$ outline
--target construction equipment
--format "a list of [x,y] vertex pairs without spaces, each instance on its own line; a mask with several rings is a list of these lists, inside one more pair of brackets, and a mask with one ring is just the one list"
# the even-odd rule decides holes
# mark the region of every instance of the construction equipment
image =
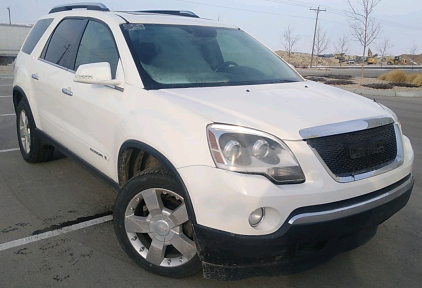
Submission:
[[374,58],[374,54],[373,56],[371,49],[368,49],[368,54],[367,61],[368,65],[373,64],[377,64],[378,60],[377,58]]
[[407,60],[402,58],[401,56],[395,56],[393,60],[393,58],[388,58],[387,60],[387,64],[390,65],[405,65],[407,64]]

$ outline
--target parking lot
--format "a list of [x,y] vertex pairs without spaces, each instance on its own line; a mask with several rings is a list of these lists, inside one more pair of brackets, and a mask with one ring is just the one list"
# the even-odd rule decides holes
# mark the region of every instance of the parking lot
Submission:
[[[110,215],[116,194],[82,168],[59,153],[55,153],[53,161],[40,164],[28,164],[22,158],[19,151],[11,93],[12,79],[0,79],[0,260],[0,287],[235,287],[421,287],[422,280],[422,98],[388,98],[376,97],[378,101],[393,109],[401,120],[404,133],[410,138],[415,151],[414,174],[416,182],[410,201],[404,209],[380,226],[377,235],[365,245],[353,251],[341,254],[330,261],[315,268],[298,274],[273,278],[253,278],[235,282],[222,282],[203,279],[201,273],[186,279],[171,279],[153,275],[136,266],[121,249],[114,234]],[[73,231],[58,236],[57,228],[72,226]]]

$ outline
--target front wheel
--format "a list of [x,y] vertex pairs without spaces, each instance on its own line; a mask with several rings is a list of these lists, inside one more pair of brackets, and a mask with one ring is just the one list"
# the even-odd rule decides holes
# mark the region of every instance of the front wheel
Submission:
[[183,194],[178,187],[176,182],[167,171],[159,168],[151,168],[130,180],[123,188],[117,197],[114,209],[114,226],[117,237],[122,247],[129,256],[139,265],[150,272],[167,277],[180,278],[192,276],[201,270],[201,262],[198,256],[193,234],[192,224],[190,223]]

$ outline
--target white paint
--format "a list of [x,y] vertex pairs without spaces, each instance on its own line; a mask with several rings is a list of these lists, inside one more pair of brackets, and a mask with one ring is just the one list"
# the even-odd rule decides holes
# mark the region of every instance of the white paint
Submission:
[[20,150],[20,148],[14,148],[10,149],[0,150],[0,153],[2,153],[16,151]]
[[11,95],[7,96],[0,96],[0,98],[11,98],[13,96]]
[[0,251],[1,251],[21,246],[31,243],[46,239],[60,235],[78,230],[92,226],[104,223],[112,220],[113,219],[112,215],[107,215],[109,216],[105,216],[73,225],[56,230],[47,232],[41,234],[28,237],[0,244]]
[[15,116],[15,114],[1,114],[0,116]]

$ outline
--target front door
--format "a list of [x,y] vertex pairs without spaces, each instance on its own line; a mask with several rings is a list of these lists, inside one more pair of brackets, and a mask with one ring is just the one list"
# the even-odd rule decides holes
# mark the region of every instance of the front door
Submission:
[[[123,105],[123,93],[121,89],[118,90],[113,87],[102,85],[94,85],[74,82],[72,78],[66,78],[65,86],[73,95],[67,98],[66,108],[63,114],[64,128],[63,132],[67,142],[66,147],[100,171],[112,178],[115,170],[114,164],[116,155],[112,155],[115,150],[114,138],[116,125],[119,121],[118,112]],[[74,70],[76,71],[80,65],[92,63],[107,62],[110,64],[113,79],[115,78],[119,63],[119,56],[112,33],[108,27],[104,23],[93,20],[89,20],[80,42],[79,48],[75,59]],[[123,71],[120,66],[120,71]]]

